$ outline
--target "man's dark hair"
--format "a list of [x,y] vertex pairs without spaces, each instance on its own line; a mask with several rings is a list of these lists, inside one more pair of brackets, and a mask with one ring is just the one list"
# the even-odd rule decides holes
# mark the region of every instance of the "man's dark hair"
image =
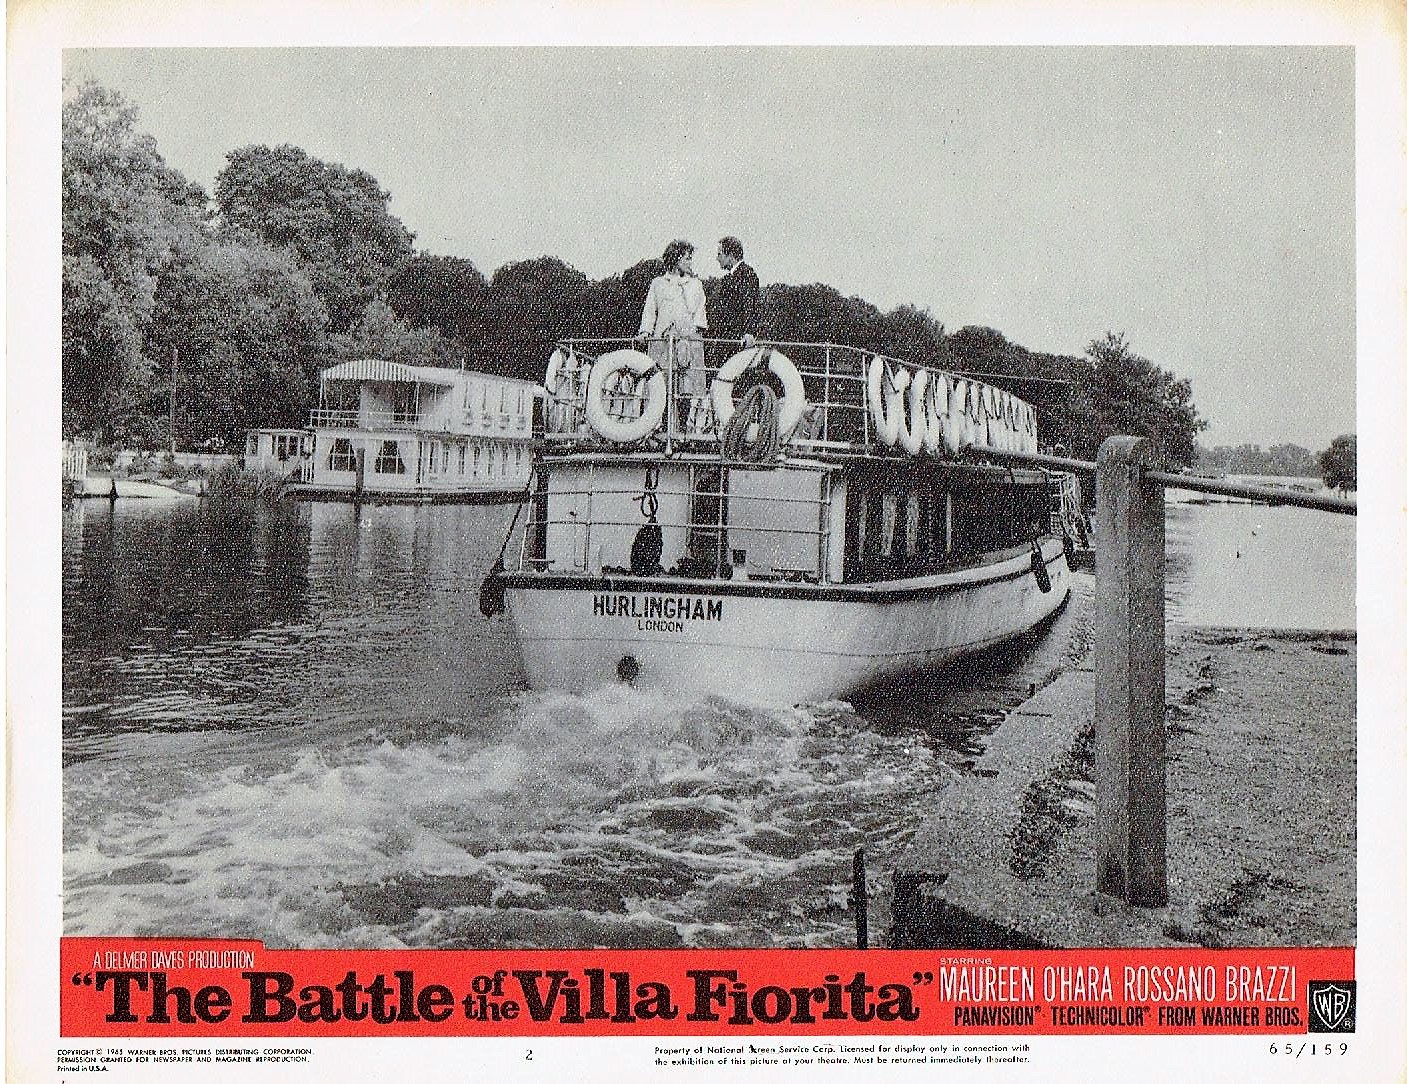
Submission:
[[742,244],[738,238],[731,236],[725,236],[719,242],[719,246],[723,252],[737,259],[741,260],[744,256],[744,252]]
[[667,272],[677,271],[679,260],[683,257],[693,253],[694,247],[690,242],[680,239],[670,241],[664,252],[662,259]]

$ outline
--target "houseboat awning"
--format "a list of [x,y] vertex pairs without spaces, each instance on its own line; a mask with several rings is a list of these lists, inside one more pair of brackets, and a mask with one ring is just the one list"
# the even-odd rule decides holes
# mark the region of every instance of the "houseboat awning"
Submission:
[[321,380],[370,381],[397,383],[415,383],[451,386],[456,383],[457,370],[436,367],[407,365],[382,359],[367,358],[344,362],[324,370],[321,374]]

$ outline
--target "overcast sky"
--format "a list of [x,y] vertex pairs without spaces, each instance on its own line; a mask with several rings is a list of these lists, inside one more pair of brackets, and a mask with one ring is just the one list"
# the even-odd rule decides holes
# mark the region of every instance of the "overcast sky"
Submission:
[[593,278],[619,271],[683,236],[702,249],[695,269],[710,275],[716,238],[736,233],[764,282],[823,282],[887,309],[905,301],[929,309],[951,332],[967,324],[991,326],[1029,349],[1077,354],[1106,330],[1124,331],[1136,351],[1193,383],[1196,405],[1211,423],[1204,444],[1296,442],[1317,451],[1354,426],[1354,61],[1350,48],[1093,48],[100,50],[67,53],[67,74],[94,78],[130,98],[167,161],[209,191],[228,151],[252,143],[292,143],[321,158],[368,170],[393,196],[391,208],[429,252],[470,258],[486,275],[507,261],[554,254]]

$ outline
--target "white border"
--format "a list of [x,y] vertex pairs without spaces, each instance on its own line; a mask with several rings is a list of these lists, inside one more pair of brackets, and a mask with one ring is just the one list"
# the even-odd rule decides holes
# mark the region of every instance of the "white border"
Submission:
[[[1359,576],[1359,1025],[1354,1058],[1336,1064],[1267,1062],[1261,1039],[1031,1039],[1039,1059],[1023,1079],[1126,1079],[1132,1071],[1145,1079],[1398,1079],[1404,1069],[1403,1022],[1407,1017],[1403,916],[1407,868],[1402,796],[1407,750],[1404,641],[1407,483],[1402,410],[1407,403],[1404,244],[1404,20],[1393,0],[1357,3],[1251,2],[1215,11],[1194,2],[1056,4],[786,3],[647,6],[639,3],[351,3],[307,0],[143,4],[130,0],[53,3],[19,0],[8,11],[7,435],[7,841],[7,1062],[12,1080],[38,1079],[52,1075],[57,1022],[60,865],[58,420],[59,416],[59,108],[61,49],[81,46],[533,44],[1349,44],[1357,47],[1358,432],[1361,461]],[[258,1079],[378,1079],[420,1071],[439,1076],[456,1061],[481,1079],[539,1079],[569,1065],[575,1078],[620,1080],[652,1077],[651,1040],[545,1040],[540,1045],[551,1060],[524,1063],[519,1040],[324,1040],[307,1071],[257,1070]],[[247,1078],[252,1070],[202,1071],[202,1079]],[[190,1079],[189,1069],[141,1075],[141,1079]],[[750,1080],[772,1075],[733,1069]]]

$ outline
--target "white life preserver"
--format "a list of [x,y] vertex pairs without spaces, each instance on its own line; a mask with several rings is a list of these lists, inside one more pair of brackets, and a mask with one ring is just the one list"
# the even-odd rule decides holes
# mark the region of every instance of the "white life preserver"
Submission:
[[917,455],[923,450],[926,430],[926,414],[925,395],[930,375],[926,369],[918,369],[914,374],[909,384],[907,396],[907,411],[901,406],[898,419],[898,443],[909,455]]
[[941,456],[944,452],[948,437],[946,432],[948,403],[951,386],[945,373],[937,372],[930,381],[924,398],[925,424],[923,443],[924,450],[933,456]]
[[551,356],[547,364],[543,385],[546,394],[551,398],[556,399],[560,393],[560,380],[563,369],[568,363],[568,356],[561,348],[557,348]]
[[732,355],[717,372],[710,386],[710,395],[717,431],[721,434],[737,409],[733,399],[733,384],[746,368],[754,364],[763,350],[767,350],[767,365],[769,372],[779,380],[783,387],[783,394],[778,412],[778,434],[782,440],[787,439],[799,424],[805,412],[807,404],[803,382],[795,364],[784,354],[770,347],[750,347]]
[[892,447],[897,443],[903,405],[902,394],[910,379],[907,369],[899,368],[896,374],[891,375],[883,358],[877,355],[871,360],[868,377],[868,395],[871,419],[874,425],[876,438],[882,443]]
[[546,405],[549,433],[563,433],[580,427],[580,419],[577,413],[583,366],[580,358],[572,351],[564,351],[559,347],[553,353],[548,362],[542,387],[546,395]]
[[[587,388],[585,408],[587,419],[594,430],[604,438],[622,443],[638,441],[654,432],[663,418],[667,396],[664,373],[648,355],[631,349],[621,349],[602,355],[591,368]],[[623,419],[609,413],[605,388],[607,380],[628,369],[638,377],[649,374],[646,386],[646,399],[639,418]]]

